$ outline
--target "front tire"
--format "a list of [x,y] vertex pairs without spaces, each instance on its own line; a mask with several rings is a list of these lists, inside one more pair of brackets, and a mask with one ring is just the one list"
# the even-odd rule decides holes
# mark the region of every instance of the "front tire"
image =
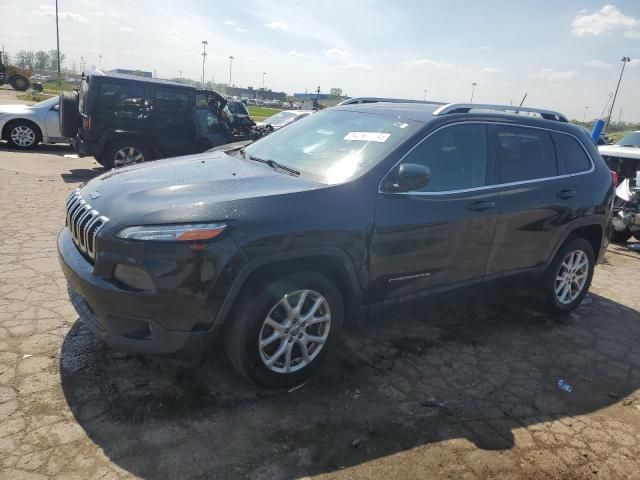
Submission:
[[592,280],[595,264],[595,256],[592,245],[585,238],[575,237],[570,237],[560,249],[551,264],[550,264],[543,280],[543,289],[546,299],[546,308],[553,313],[568,313],[575,309],[582,301],[586,295]]
[[307,379],[317,371],[338,334],[343,318],[343,298],[333,282],[323,275],[315,272],[296,272],[279,279],[270,279],[251,285],[238,300],[233,317],[229,319],[225,334],[225,345],[227,356],[234,369],[249,381],[268,388],[281,388],[299,384]]
[[35,148],[42,139],[42,135],[38,127],[27,121],[18,120],[8,125],[7,130],[6,139],[13,148],[24,150]]

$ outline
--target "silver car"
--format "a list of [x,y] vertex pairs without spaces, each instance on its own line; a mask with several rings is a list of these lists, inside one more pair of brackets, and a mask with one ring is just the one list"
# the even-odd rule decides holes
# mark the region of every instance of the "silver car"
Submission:
[[313,113],[313,110],[284,110],[266,119],[261,122],[257,122],[258,125],[271,125],[274,130],[278,130]]
[[20,149],[28,149],[33,148],[39,143],[53,143],[68,142],[68,139],[62,137],[59,128],[59,97],[56,96],[30,106],[26,105],[6,105],[0,106],[0,126],[1,138],[9,142],[10,146]]

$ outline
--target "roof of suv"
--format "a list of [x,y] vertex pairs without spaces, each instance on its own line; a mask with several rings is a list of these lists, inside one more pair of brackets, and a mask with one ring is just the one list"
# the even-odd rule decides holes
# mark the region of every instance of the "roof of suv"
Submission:
[[195,87],[177,82],[163,79],[137,76],[137,75],[117,73],[113,72],[107,73],[97,70],[92,72],[88,75],[94,77],[109,78],[149,83],[195,90]]

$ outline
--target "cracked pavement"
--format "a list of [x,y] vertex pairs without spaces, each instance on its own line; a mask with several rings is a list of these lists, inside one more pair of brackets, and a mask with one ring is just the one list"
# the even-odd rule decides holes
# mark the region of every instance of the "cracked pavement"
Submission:
[[[564,318],[539,313],[536,302],[520,292],[471,292],[382,311],[372,325],[345,332],[322,374],[294,392],[257,390],[236,377],[218,350],[204,364],[192,369],[174,360],[139,356],[115,351],[92,336],[68,301],[65,281],[58,265],[55,238],[64,221],[63,205],[69,191],[99,171],[94,161],[62,157],[68,149],[44,147],[33,153],[13,152],[0,144],[0,375],[0,479],[85,478],[245,478],[268,479],[313,477],[338,479],[367,478],[640,478],[640,295],[640,245],[610,246],[603,264],[596,269],[591,292],[579,310]],[[559,378],[573,386],[571,394],[557,388]]]

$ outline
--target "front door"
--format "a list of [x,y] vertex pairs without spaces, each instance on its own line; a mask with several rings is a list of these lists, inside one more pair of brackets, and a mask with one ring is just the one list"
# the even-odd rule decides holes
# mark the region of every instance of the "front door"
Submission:
[[152,115],[153,137],[157,142],[164,156],[172,156],[183,155],[194,152],[195,126],[194,112],[195,108],[195,99],[191,93],[183,89],[158,87],[154,89]]
[[418,191],[402,193],[379,193],[376,206],[375,225],[371,246],[370,270],[371,278],[371,300],[374,302],[431,289],[446,288],[480,281],[484,274],[498,216],[499,196],[491,187],[493,171],[487,136],[487,126],[481,123],[465,123],[446,126],[430,134],[420,142],[402,159],[402,163],[415,163],[427,166],[432,174],[428,184]]

